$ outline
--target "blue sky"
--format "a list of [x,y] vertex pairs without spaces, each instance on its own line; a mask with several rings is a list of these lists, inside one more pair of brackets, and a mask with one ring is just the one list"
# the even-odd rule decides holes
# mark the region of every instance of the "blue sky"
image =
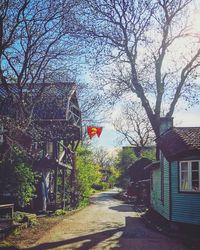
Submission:
[[[200,105],[197,105],[187,110],[184,109],[180,107],[175,113],[173,117],[174,117],[174,126],[179,127],[200,127]],[[101,135],[99,139],[96,135],[92,140],[92,144],[96,147],[103,147],[108,150],[111,151],[124,145],[128,145],[128,143],[126,143],[122,145],[117,144],[117,138],[118,136],[113,127],[111,123],[107,123],[103,124],[103,130]]]
[[[181,127],[191,127],[195,126],[200,127],[200,104],[186,110],[187,104],[180,100],[173,116],[174,118],[174,126]],[[101,134],[100,138],[96,137],[92,140],[92,144],[98,147],[104,147],[107,149],[112,150],[112,149],[121,147],[122,145],[117,144],[117,139],[118,135],[117,134],[112,126],[111,122],[106,122],[108,123],[102,124],[103,128],[102,134]],[[192,20],[193,28],[195,33],[199,33],[200,31],[200,0],[194,0],[193,4],[194,10],[194,15],[192,15]],[[86,81],[92,81],[90,74],[86,74],[84,77]],[[113,111],[116,116],[119,112],[118,110],[119,106],[118,105]],[[177,50],[181,48],[182,50],[182,41],[176,46],[178,46]]]

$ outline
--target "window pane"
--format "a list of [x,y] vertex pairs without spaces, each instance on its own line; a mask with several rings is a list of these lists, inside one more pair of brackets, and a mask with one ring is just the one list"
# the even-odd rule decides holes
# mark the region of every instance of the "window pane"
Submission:
[[194,170],[198,170],[199,167],[199,163],[197,162],[192,162],[192,172]]
[[197,171],[193,171],[192,174],[192,181],[195,180],[199,180],[199,172]]
[[199,191],[199,181],[192,181],[192,190],[195,191]]
[[188,162],[181,162],[181,171],[187,171],[188,169]]
[[181,190],[189,190],[189,185],[187,180],[183,181],[182,180],[181,186]]
[[199,161],[188,161],[183,162],[180,162],[180,189],[183,191],[187,191],[200,192],[200,166]]
[[188,190],[189,189],[188,176],[188,172],[181,172],[181,189],[184,190]]
[[181,176],[182,181],[188,180],[188,172],[183,172],[182,171]]
[[192,190],[195,191],[199,191],[199,162],[192,162]]

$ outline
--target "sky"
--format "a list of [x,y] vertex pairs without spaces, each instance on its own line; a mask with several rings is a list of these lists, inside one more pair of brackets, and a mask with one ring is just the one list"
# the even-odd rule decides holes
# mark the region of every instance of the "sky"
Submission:
[[[111,123],[106,123],[104,124],[103,125],[103,130],[101,135],[99,139],[96,135],[92,140],[92,145],[95,147],[102,147],[107,150],[111,152],[123,146],[127,146],[128,144],[129,143],[125,143],[121,145],[117,142],[118,133],[115,131]],[[191,108],[187,110],[186,110],[182,108],[181,107],[176,110],[173,117],[174,117],[174,126],[179,127],[200,127],[200,105],[196,105]],[[117,110],[114,111],[117,113]]]
[[[200,104],[187,109],[184,107],[186,107],[184,102],[180,102],[174,113],[173,118],[174,116],[174,126],[179,127],[200,127]],[[111,151],[126,145],[128,145],[128,143],[124,143],[121,145],[119,144],[119,140],[116,140],[119,136],[115,130],[114,129],[111,122],[109,122],[102,124],[103,128],[103,129],[102,133],[99,139],[96,135],[92,140],[92,145],[96,147],[103,147],[108,150]],[[194,3],[193,8],[194,6],[194,15],[192,15],[192,21],[193,25],[194,33],[200,33],[200,0],[194,0],[193,3]],[[114,112],[116,117],[120,111],[119,106],[115,106],[117,107],[113,110],[113,114]],[[178,44],[179,49],[184,46],[182,44]],[[183,47],[182,50],[184,49]]]

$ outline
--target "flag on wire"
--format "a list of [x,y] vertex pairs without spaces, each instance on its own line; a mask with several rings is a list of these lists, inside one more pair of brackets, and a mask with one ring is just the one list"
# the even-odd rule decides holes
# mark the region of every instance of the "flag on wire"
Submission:
[[87,132],[90,138],[90,139],[96,135],[97,135],[99,138],[102,132],[102,127],[96,127],[90,126],[88,127],[87,128]]

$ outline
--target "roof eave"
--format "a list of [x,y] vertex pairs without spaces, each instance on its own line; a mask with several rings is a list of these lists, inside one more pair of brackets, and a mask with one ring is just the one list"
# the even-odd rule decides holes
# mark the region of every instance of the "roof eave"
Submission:
[[144,170],[157,168],[160,166],[160,161],[155,161],[153,162],[143,168],[146,169]]

